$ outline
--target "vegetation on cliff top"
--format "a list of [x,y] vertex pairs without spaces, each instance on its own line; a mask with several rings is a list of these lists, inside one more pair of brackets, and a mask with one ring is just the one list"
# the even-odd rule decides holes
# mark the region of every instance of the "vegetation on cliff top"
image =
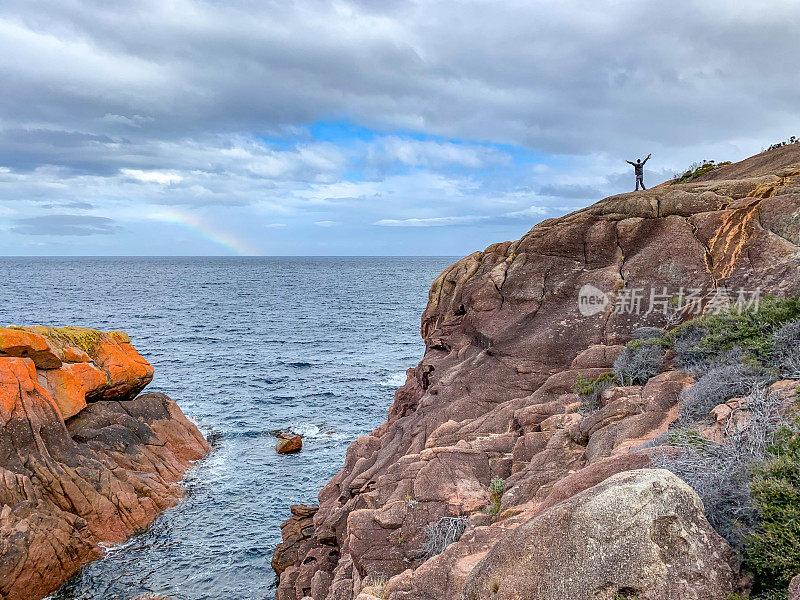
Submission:
[[[757,307],[740,307],[688,321],[666,334],[660,342],[661,347],[674,349],[676,365],[693,372],[696,378],[693,385],[681,394],[678,417],[664,441],[683,450],[680,455],[663,454],[655,460],[657,464],[674,472],[694,488],[703,501],[709,523],[742,554],[746,566],[754,575],[754,598],[774,600],[784,598],[790,579],[800,572],[800,418],[787,416],[783,399],[767,388],[780,377],[797,378],[800,373],[800,297],[783,299],[767,298]],[[711,441],[699,433],[710,410],[732,398],[744,398],[743,407],[750,417],[743,426],[734,426],[722,442]],[[628,345],[632,353],[642,346],[641,341],[635,340]],[[652,338],[648,343],[654,346],[660,341]]]
[[767,148],[767,151],[771,151],[785,146],[793,144],[800,143],[800,139],[795,136],[790,136],[787,140],[775,143],[771,145]]
[[719,167],[730,165],[731,161],[725,161],[717,163],[713,160],[703,160],[703,161],[694,163],[683,173],[675,175],[674,183],[682,183],[693,180]]

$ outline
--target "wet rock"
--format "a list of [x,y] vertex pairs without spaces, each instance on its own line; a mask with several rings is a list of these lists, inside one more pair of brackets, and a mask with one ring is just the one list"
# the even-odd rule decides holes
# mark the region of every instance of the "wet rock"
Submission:
[[278,435],[278,441],[276,445],[276,451],[280,454],[286,454],[299,452],[302,448],[302,439],[301,435],[282,433]]

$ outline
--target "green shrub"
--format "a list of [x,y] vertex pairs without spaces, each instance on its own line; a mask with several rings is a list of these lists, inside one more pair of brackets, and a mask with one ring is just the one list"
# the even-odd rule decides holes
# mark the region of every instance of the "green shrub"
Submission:
[[764,591],[747,597],[736,594],[731,595],[725,600],[787,600],[787,595],[786,591],[772,590],[774,591]]
[[699,362],[710,357],[719,356],[738,348],[744,353],[744,357],[750,361],[767,362],[775,344],[774,333],[784,324],[800,317],[800,296],[782,299],[766,297],[760,300],[758,308],[744,306],[741,311],[733,309],[697,318],[675,328],[665,336],[665,342],[675,349],[680,364],[685,365]]
[[591,414],[599,408],[598,397],[604,390],[619,384],[617,377],[612,372],[601,374],[601,375],[593,379],[586,379],[579,375],[572,389],[578,393],[581,399],[581,405],[579,412],[584,415]]
[[704,160],[699,163],[693,163],[686,171],[681,174],[676,174],[674,183],[681,183],[693,180],[717,168],[731,164],[730,160],[717,163],[713,160]]
[[766,149],[769,151],[782,147],[800,142],[796,136],[790,136],[787,140],[772,144]]
[[498,477],[493,477],[489,485],[489,492],[494,496],[502,496],[505,490],[505,486],[506,484],[505,479]]
[[490,481],[489,488],[488,487],[491,497],[490,502],[486,509],[487,514],[494,516],[498,515],[500,510],[502,497],[504,493],[506,484],[505,479],[499,477],[495,477]]
[[751,491],[752,497],[760,517],[760,528],[745,538],[746,564],[756,577],[756,587],[765,591],[786,589],[791,579],[800,572],[800,420],[796,420],[789,426],[782,427],[774,436],[775,441],[768,449],[771,457],[755,466]]

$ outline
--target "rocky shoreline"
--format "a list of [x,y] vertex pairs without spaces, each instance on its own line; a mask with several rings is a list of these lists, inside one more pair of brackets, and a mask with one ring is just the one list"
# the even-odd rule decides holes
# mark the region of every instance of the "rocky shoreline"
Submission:
[[72,327],[0,327],[0,600],[38,600],[57,589],[86,563],[103,556],[103,545],[119,543],[151,524],[161,511],[175,504],[185,493],[179,482],[192,463],[206,455],[210,447],[195,425],[184,416],[177,404],[163,393],[139,394],[153,378],[153,367],[135,351],[127,334]]
[[[665,434],[678,415],[680,394],[693,383],[692,374],[674,365],[668,351],[657,374],[641,384],[610,386],[591,413],[583,412],[576,384],[608,374],[636,328],[665,326],[664,311],[624,310],[624,302],[644,302],[697,289],[705,307],[722,293],[784,296],[800,294],[800,150],[789,145],[713,171],[690,182],[610,197],[575,213],[540,223],[519,241],[496,244],[456,262],[434,281],[421,325],[426,355],[397,391],[386,422],[351,444],[341,471],[319,492],[319,506],[293,506],[271,563],[280,578],[276,600],[432,600],[537,598],[541,600],[581,599],[722,600],[748,591],[749,582],[729,544],[710,527],[697,494],[671,472],[653,468],[651,442]],[[458,519],[462,528],[441,553],[426,551],[441,519]],[[703,435],[726,435],[736,403],[713,410]],[[598,311],[579,311],[579,290],[597,290],[605,300]],[[791,403],[796,382],[787,381],[775,388]]]

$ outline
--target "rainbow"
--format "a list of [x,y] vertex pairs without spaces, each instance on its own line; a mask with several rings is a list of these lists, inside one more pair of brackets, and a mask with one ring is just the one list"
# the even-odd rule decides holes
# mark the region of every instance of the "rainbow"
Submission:
[[204,239],[208,240],[225,248],[235,254],[242,256],[250,256],[259,255],[260,251],[244,239],[224,230],[218,226],[210,223],[198,215],[176,209],[165,209],[153,214],[148,217],[157,221],[174,224]]

